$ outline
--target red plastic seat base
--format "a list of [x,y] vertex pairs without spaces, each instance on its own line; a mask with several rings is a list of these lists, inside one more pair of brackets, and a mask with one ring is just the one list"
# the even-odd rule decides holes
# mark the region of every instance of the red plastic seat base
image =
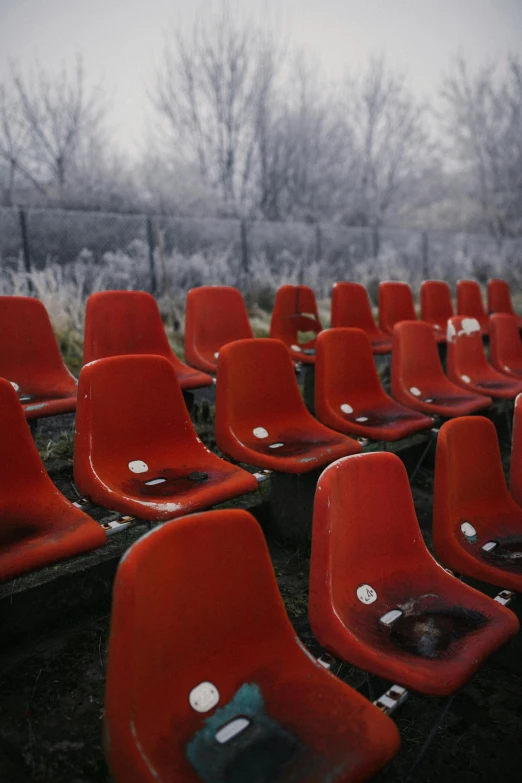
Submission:
[[[389,404],[385,404],[365,410],[364,407],[359,408],[351,414],[342,413],[326,423],[337,430],[362,437],[390,442],[396,441],[411,435],[431,428],[434,424],[433,419],[429,417],[408,409],[390,399]],[[357,419],[366,420],[364,424]]]
[[[76,394],[66,397],[35,396],[26,402],[22,402],[22,407],[28,420],[73,412],[76,410]],[[20,394],[22,400],[24,395]]]

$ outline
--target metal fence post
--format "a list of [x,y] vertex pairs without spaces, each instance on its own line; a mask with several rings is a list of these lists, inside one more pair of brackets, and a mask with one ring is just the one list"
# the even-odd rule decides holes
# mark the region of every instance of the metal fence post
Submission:
[[240,232],[241,254],[241,272],[243,293],[247,293],[248,286],[250,266],[248,240],[246,219],[240,219]]
[[[26,220],[25,212],[23,208],[19,208],[19,215],[20,229],[22,244],[22,251],[25,270],[28,275],[32,274],[32,267]],[[31,294],[35,295],[35,288],[32,279],[28,276],[28,289]]]
[[149,256],[150,278],[150,287],[152,295],[156,295],[157,291],[157,283],[154,259],[154,234],[152,218],[150,216],[146,218],[146,225]]
[[422,230],[422,253],[423,275],[424,279],[429,279],[429,238],[427,230]]

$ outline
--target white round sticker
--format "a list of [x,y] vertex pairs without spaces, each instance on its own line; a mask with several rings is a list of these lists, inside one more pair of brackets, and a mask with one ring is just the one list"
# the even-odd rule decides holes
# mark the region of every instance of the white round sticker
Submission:
[[462,375],[461,377],[463,381],[469,384],[471,381],[470,377],[466,375]]
[[16,382],[10,381],[10,383],[16,392],[19,392],[20,388],[18,384]]
[[461,524],[461,530],[466,537],[473,537],[477,536],[475,528],[468,522],[465,522]]
[[353,407],[346,403],[340,406],[341,411],[344,413],[349,414],[353,413]]
[[363,416],[361,417],[356,418],[356,422],[358,422],[362,423],[368,421],[368,417]]
[[411,387],[410,390],[411,394],[418,397],[419,396],[421,396],[421,391],[416,387]]
[[263,439],[268,437],[268,431],[264,428],[260,427],[256,427],[258,428],[253,429],[253,432],[254,436],[260,439]]
[[207,712],[219,703],[219,692],[215,685],[206,681],[201,683],[190,691],[189,698],[189,703],[194,710],[201,713]]
[[128,466],[131,472],[136,473],[143,473],[148,471],[148,465],[144,461],[140,460],[136,460],[128,463]]
[[377,598],[377,594],[375,590],[370,585],[366,584],[361,584],[357,589],[357,596],[360,601],[364,604],[368,605],[373,603]]

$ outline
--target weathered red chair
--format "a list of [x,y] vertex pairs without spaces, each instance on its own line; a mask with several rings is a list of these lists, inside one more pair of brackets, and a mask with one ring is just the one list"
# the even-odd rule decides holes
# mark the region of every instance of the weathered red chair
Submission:
[[515,311],[512,302],[509,284],[505,280],[499,279],[489,279],[487,289],[488,311],[489,315],[503,313],[508,314],[516,318],[518,327],[522,329],[522,318]]
[[365,332],[360,329],[338,328],[323,331],[318,336],[316,345],[315,414],[323,424],[346,434],[386,441],[395,441],[411,434],[434,427],[433,419],[400,405],[386,394],[381,384],[374,362],[371,345]]
[[209,386],[213,384],[212,376],[187,366],[174,354],[167,337],[156,300],[150,293],[139,291],[106,291],[92,294],[87,301],[85,327],[83,360],[85,365],[94,360],[114,356],[136,354],[147,354],[164,356],[174,368],[182,389],[187,390]]
[[0,378],[0,420],[3,446],[0,452],[0,582],[11,580],[21,575],[104,545],[106,541],[106,534],[100,525],[78,509],[59,492],[45,471],[15,391],[8,381]]
[[436,554],[443,564],[460,574],[516,591],[522,591],[522,510],[509,493],[503,471],[495,424],[483,417],[463,417],[446,423],[441,427],[437,441],[433,517],[433,543]]
[[286,473],[305,473],[321,467],[344,455],[358,452],[362,449],[357,442],[322,425],[308,412],[301,397],[288,351],[278,339],[256,339],[232,342],[221,349],[218,361],[219,381],[216,388],[216,414],[215,429],[217,445],[228,456],[245,463]]
[[390,354],[392,349],[392,340],[390,336],[377,327],[372,312],[369,297],[366,289],[362,284],[351,282],[336,282],[332,288],[331,309],[331,324],[332,328],[345,327],[353,327],[361,329],[366,333],[371,345],[373,353],[377,355]]
[[485,393],[494,398],[507,399],[514,399],[522,390],[522,380],[515,380],[496,370],[489,364],[485,352],[479,323],[476,319],[459,316],[455,316],[448,321],[447,345],[447,373],[450,380],[462,387],[481,394]]
[[515,401],[513,423],[513,428],[512,447],[510,469],[510,490],[511,494],[518,505],[522,506],[522,395],[519,395]]
[[490,361],[494,368],[500,372],[516,379],[522,380],[522,341],[518,324],[518,320],[516,316],[503,313],[497,313],[490,316],[489,322],[490,344]]
[[221,459],[207,449],[199,439],[192,425],[173,366],[164,356],[137,356],[109,357],[84,366],[80,374],[74,458],[74,476],[77,487],[88,499],[98,504],[145,520],[162,521],[205,508],[257,489],[257,481],[253,475]]
[[489,329],[488,316],[484,308],[480,286],[476,281],[470,280],[459,280],[456,287],[457,299],[457,311],[458,315],[476,319],[480,325],[482,335],[487,335]]
[[427,280],[422,282],[420,291],[421,309],[421,319],[431,325],[435,332],[445,339],[448,319],[454,315],[450,289],[446,282],[438,280]]
[[417,320],[411,288],[406,282],[398,282],[386,281],[379,284],[379,320],[381,328],[392,336],[395,323],[402,321],[410,321]]
[[10,381],[17,393],[27,419],[33,419],[41,417],[73,412],[76,406],[77,384],[76,380],[65,366],[45,307],[42,302],[32,297],[14,296],[0,296],[0,376]]
[[462,389],[447,378],[442,367],[432,329],[429,325],[421,322],[403,322],[395,325],[391,378],[391,391],[394,398],[404,405],[431,415],[437,415],[448,418],[470,414],[489,407],[493,402],[490,397]]
[[216,373],[218,354],[223,345],[236,340],[254,338],[243,297],[237,289],[226,286],[202,286],[189,290],[186,299],[185,328],[185,359],[192,366],[209,373]]
[[312,629],[318,641],[334,656],[408,688],[433,696],[442,696],[452,693],[467,683],[487,657],[518,632],[518,620],[511,611],[451,576],[433,559],[423,540],[417,520],[405,467],[396,455],[382,452],[359,455],[340,460],[327,468],[320,477],[315,500],[310,581],[309,610]]
[[392,720],[316,662],[299,641],[285,611],[261,529],[251,515],[241,510],[219,510],[190,516],[155,530],[138,541],[122,560],[115,581],[108,663],[104,735],[105,754],[116,783],[200,783],[204,781],[277,783],[352,783],[368,780],[396,754],[400,738]]
[[[317,307],[315,295],[310,287],[302,285],[283,285],[278,289],[275,300],[270,325],[270,337],[283,341],[290,351],[293,361],[308,364],[315,364],[315,337],[322,329]],[[300,342],[300,333],[314,333],[313,338]]]

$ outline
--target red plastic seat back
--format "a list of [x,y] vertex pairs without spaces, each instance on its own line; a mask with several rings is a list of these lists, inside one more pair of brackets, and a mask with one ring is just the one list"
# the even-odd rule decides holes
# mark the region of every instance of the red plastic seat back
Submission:
[[447,370],[449,378],[455,378],[465,376],[472,378],[477,375],[490,371],[490,366],[487,360],[482,339],[480,325],[476,318],[460,316],[454,316],[448,321],[447,340]]
[[298,332],[312,332],[316,334],[322,330],[321,322],[319,317],[315,295],[310,287],[302,285],[295,286],[291,285],[284,285],[278,289],[271,318],[270,331],[270,337],[281,340],[288,346],[296,345],[302,349],[313,348],[315,344],[315,337],[304,343],[299,343]]
[[522,506],[522,393],[515,400],[513,424],[513,431],[510,470],[510,491],[514,499],[518,505]]
[[475,318],[480,323],[481,327],[487,327],[487,315],[485,311],[479,284],[475,281],[471,280],[459,280],[456,287],[457,293],[457,311],[459,315],[471,318]]
[[499,279],[489,279],[487,288],[488,310],[489,314],[496,313],[504,313],[516,315],[512,303],[509,284],[505,280]]
[[451,294],[449,286],[446,282],[437,280],[427,280],[422,283],[420,291],[421,307],[421,317],[424,321],[440,325],[445,327],[448,319],[453,316],[453,308],[451,298]]
[[83,359],[85,364],[97,359],[113,356],[136,354],[151,354],[172,357],[172,351],[162,321],[157,302],[150,293],[138,291],[106,291],[93,294],[88,298],[86,312]]
[[205,365],[210,364],[215,367],[217,363],[215,355],[223,345],[236,340],[254,338],[243,298],[240,292],[235,288],[226,286],[203,286],[189,290],[186,300],[185,333],[185,357],[189,364],[200,366],[202,358]]
[[[405,321],[396,325],[394,329],[394,340],[392,356],[392,389],[396,386],[408,389],[419,386],[430,386],[429,381],[447,382],[442,367],[432,327],[425,322]],[[428,381],[425,385],[422,381]]]
[[394,325],[401,321],[413,321],[417,319],[411,289],[407,283],[386,281],[379,284],[379,319],[381,328],[392,334]]
[[212,713],[192,708],[191,699],[198,705],[196,687],[209,682],[221,708],[231,701],[240,685],[254,682],[246,690],[258,687],[266,700],[266,711],[277,714],[277,688],[268,696],[263,687],[273,674],[274,666],[286,660],[289,666],[296,652],[295,634],[286,615],[261,529],[251,515],[244,511],[227,509],[195,514],[158,528],[138,541],[122,559],[115,582],[107,676],[105,749],[117,780],[127,780],[127,770],[144,770],[132,779],[152,779],[149,764],[153,764],[158,780],[195,783],[201,779],[187,759],[187,745]]
[[518,317],[505,313],[496,313],[490,316],[490,359],[492,364],[497,370],[509,372],[511,368],[516,369],[516,371],[522,373],[522,341],[520,334],[518,323]]
[[12,296],[0,296],[0,376],[17,384],[28,394],[48,393],[54,390],[75,393],[76,382],[65,366],[45,307],[42,302],[32,297]]
[[331,303],[331,328],[346,327],[353,327],[372,332],[377,328],[373,317],[369,297],[366,289],[362,284],[351,282],[338,282],[333,285]]

